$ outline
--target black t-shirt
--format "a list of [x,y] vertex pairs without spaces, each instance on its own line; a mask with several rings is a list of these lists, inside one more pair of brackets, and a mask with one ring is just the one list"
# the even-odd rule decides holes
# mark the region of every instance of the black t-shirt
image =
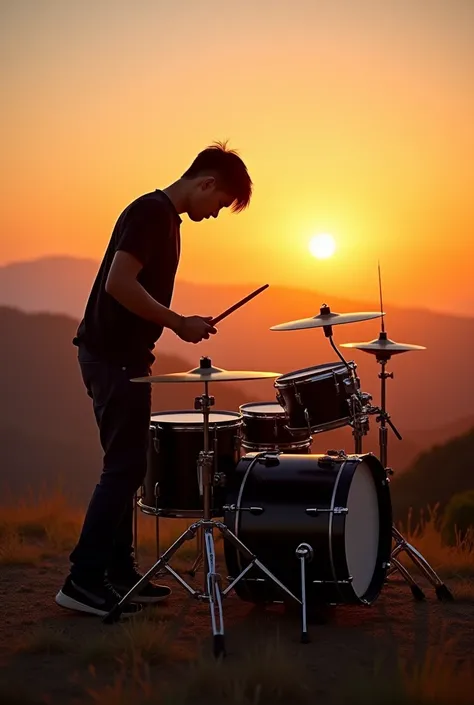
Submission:
[[173,204],[163,191],[157,190],[141,196],[132,202],[119,216],[86,305],[85,313],[73,342],[77,345],[84,345],[89,352],[100,359],[124,365],[151,361],[155,360],[152,350],[163,331],[163,327],[141,318],[124,307],[105,290],[106,281],[115,253],[119,250],[124,250],[135,256],[144,265],[137,278],[151,296],[162,305],[170,307],[180,255],[180,225],[182,221]]

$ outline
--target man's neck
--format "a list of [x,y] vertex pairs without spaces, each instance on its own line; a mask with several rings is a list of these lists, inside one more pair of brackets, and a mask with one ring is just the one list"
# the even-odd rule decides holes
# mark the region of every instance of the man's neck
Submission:
[[186,184],[180,179],[162,190],[167,196],[173,204],[176,210],[180,215],[187,211],[187,201]]

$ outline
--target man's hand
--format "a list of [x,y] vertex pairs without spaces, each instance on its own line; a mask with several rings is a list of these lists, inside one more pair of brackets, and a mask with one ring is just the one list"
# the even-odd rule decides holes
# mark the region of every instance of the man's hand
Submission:
[[209,324],[213,317],[209,316],[204,317],[200,316],[193,316],[185,317],[183,316],[179,326],[176,328],[176,334],[184,341],[192,343],[198,343],[204,339],[209,339],[209,337],[217,332],[217,329]]

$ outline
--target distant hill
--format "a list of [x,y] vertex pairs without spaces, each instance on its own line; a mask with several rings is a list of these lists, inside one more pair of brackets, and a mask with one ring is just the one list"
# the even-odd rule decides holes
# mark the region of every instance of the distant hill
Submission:
[[[63,477],[63,486],[71,497],[79,501],[86,500],[99,475],[101,464],[101,451],[90,401],[83,386],[76,358],[77,349],[71,343],[78,322],[71,318],[55,314],[28,314],[11,308],[0,308],[0,465],[1,469],[0,486],[21,498],[29,485],[34,492],[56,486],[58,477]],[[195,396],[203,392],[198,384],[167,384],[153,387],[153,411],[193,408]],[[248,399],[235,384],[222,384],[216,407],[235,411]],[[189,364],[177,356],[161,355],[154,369],[155,373],[189,369]]]
[[[427,446],[424,436],[428,432],[439,433],[446,427],[463,429],[464,420],[473,416],[471,399],[474,391],[474,379],[460,363],[460,354],[474,346],[474,319],[445,315],[429,311],[405,309],[387,304],[385,322],[389,336],[397,341],[426,345],[427,351],[409,353],[393,358],[388,367],[396,376],[387,382],[388,409],[412,455]],[[354,272],[341,275],[341,297],[326,301],[324,293],[274,286],[220,323],[218,335],[196,347],[184,343],[168,330],[162,337],[158,351],[185,359],[185,369],[197,365],[201,354],[209,354],[219,367],[274,370],[282,373],[337,359],[322,331],[271,332],[270,326],[288,320],[315,315],[322,303],[328,303],[333,311],[344,312],[378,309],[376,292],[368,292],[367,301],[352,301],[346,298]],[[0,268],[0,303],[16,306],[26,311],[48,311],[66,313],[76,319],[80,318],[97,268],[97,261],[62,257],[51,257],[28,262],[18,262]],[[172,306],[183,313],[217,314],[250,291],[255,285],[244,282],[238,286],[204,286],[178,280]],[[379,398],[379,367],[373,357],[360,351],[340,349],[347,358],[357,362],[362,388],[373,395],[375,404]],[[363,341],[378,337],[380,319],[334,327],[335,343]],[[272,382],[251,382],[238,385],[250,402],[256,394],[274,399]],[[393,453],[401,444],[393,439]],[[423,429],[423,434],[412,434],[413,429]]]
[[394,477],[391,483],[392,498],[395,515],[405,522],[409,508],[413,508],[415,524],[419,519],[421,510],[426,510],[428,506],[434,507],[439,503],[439,514],[443,512],[446,505],[454,494],[474,489],[474,427],[467,432],[437,445],[420,455],[409,469],[402,475]]

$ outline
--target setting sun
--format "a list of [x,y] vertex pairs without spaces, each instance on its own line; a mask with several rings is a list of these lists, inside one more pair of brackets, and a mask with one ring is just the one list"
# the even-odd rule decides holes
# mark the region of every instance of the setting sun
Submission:
[[325,259],[330,257],[336,252],[336,243],[334,237],[329,234],[319,234],[312,237],[309,242],[309,252],[315,257],[319,259]]

